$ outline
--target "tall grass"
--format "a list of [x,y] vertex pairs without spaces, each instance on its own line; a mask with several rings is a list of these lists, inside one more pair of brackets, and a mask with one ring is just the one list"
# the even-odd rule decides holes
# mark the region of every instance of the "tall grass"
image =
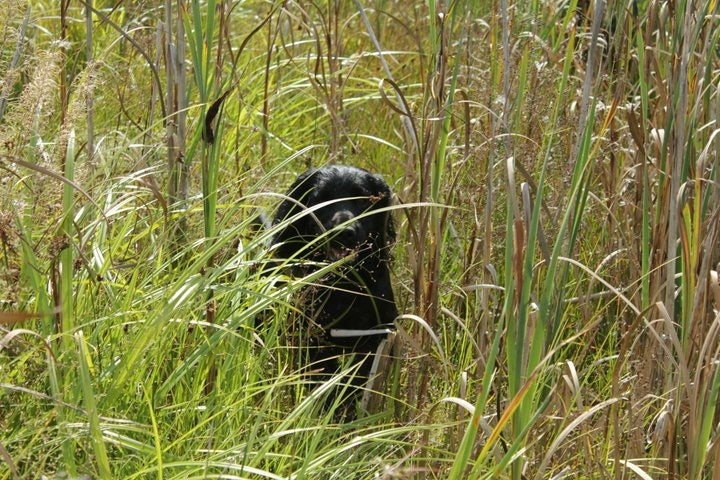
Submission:
[[[713,478],[720,469],[718,418],[720,330],[718,142],[718,2],[397,2],[373,1],[279,2],[189,1],[107,4],[85,1],[3,5],[0,102],[0,458],[0,478],[454,478]],[[257,213],[272,214],[279,196],[302,170],[328,162],[349,162],[382,173],[396,191],[394,281],[401,317],[397,320],[400,358],[377,393],[381,408],[342,424],[322,405],[354,372],[353,365],[323,382],[312,381],[303,368],[303,331],[297,322],[303,289],[334,267],[297,279],[270,265],[272,228],[257,230]]]

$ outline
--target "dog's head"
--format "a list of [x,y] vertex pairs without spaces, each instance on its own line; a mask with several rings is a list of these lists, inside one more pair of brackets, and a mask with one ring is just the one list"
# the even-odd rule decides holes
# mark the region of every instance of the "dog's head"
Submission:
[[334,261],[354,254],[359,261],[373,254],[383,260],[388,257],[388,249],[395,239],[392,218],[388,210],[382,210],[391,204],[391,190],[382,178],[363,169],[349,166],[333,165],[307,171],[299,176],[290,188],[285,199],[279,207],[273,223],[279,230],[274,239],[274,243],[279,245],[276,252],[277,257]]

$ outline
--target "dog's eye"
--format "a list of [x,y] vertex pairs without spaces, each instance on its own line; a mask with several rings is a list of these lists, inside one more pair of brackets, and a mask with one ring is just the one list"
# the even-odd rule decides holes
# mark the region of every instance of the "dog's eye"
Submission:
[[370,203],[373,205],[374,205],[378,202],[383,199],[384,195],[370,195],[369,198]]

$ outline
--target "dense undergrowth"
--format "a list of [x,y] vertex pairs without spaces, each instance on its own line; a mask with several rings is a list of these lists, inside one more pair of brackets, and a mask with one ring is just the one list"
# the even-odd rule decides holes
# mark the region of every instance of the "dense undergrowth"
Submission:
[[[191,0],[140,2],[94,0],[6,1],[0,4],[0,183],[0,478],[385,478],[719,478],[720,432],[717,409],[720,380],[718,127],[720,70],[718,8],[716,1],[530,2],[275,1]],[[256,213],[271,210],[298,172],[327,162],[350,163],[380,172],[397,193],[394,214],[399,238],[393,264],[401,354],[382,389],[383,408],[340,424],[321,405],[333,379],[318,388],[303,372],[297,351],[296,293],[315,278],[292,279],[279,272],[261,274],[272,231],[257,230]]]

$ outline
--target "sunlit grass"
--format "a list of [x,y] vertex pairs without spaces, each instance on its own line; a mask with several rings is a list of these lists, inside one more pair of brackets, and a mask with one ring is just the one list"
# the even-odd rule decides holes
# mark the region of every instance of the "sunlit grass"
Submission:
[[[232,2],[198,1],[105,4],[62,0],[3,5],[0,101],[0,446],[0,478],[408,478],[710,478],[720,467],[717,426],[720,330],[718,139],[718,20],[716,3],[609,2],[604,8],[554,2],[444,2]],[[270,263],[272,229],[256,231],[258,211],[270,215],[296,174],[329,161],[351,163],[382,173],[396,194],[393,278],[401,316],[398,320],[399,357],[381,391],[383,408],[338,424],[325,398],[353,369],[319,383],[305,373],[297,318],[302,289],[322,273],[293,279]],[[205,118],[227,91],[212,123]]]

